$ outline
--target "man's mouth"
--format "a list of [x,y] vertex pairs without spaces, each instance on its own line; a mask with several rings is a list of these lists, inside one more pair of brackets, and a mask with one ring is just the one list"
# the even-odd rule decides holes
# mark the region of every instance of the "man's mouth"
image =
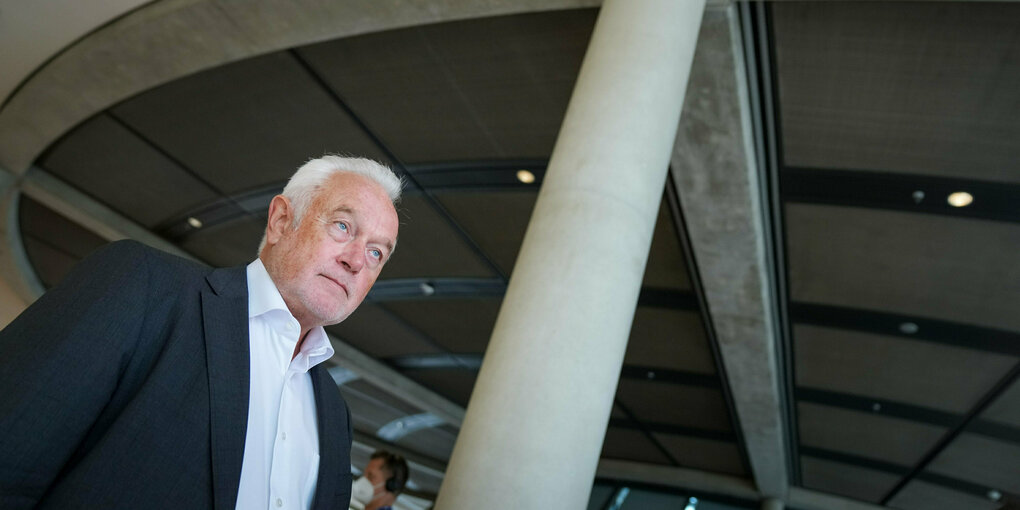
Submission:
[[345,285],[341,283],[337,280],[327,275],[323,274],[319,275],[322,276],[336,285],[340,287],[343,291],[345,295],[349,295],[346,285]]

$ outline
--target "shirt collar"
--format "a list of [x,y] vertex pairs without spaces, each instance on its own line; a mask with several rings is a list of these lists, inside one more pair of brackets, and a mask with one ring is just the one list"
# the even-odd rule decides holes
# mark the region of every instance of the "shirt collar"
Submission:
[[257,258],[246,267],[248,290],[248,319],[262,315],[274,310],[284,311],[291,319],[293,317],[274,283],[265,268],[261,259]]
[[[267,271],[261,259],[257,258],[246,267],[248,290],[248,319],[268,314],[276,315],[280,318],[297,323]],[[317,327],[310,330],[302,346],[301,352],[307,355],[308,361],[306,370],[332,357],[334,352],[327,335],[322,327]]]

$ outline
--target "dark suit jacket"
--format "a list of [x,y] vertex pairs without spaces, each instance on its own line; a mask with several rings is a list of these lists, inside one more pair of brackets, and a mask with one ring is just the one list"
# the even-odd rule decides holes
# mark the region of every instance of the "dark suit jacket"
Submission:
[[[249,387],[248,304],[245,267],[210,269],[129,241],[110,244],[81,262],[61,284],[51,289],[0,333],[0,509],[120,509],[174,508],[232,510],[236,504],[246,431]],[[310,370],[317,409],[321,465],[312,509],[347,508],[351,489],[350,461],[351,425],[347,409],[329,373],[320,365]]]

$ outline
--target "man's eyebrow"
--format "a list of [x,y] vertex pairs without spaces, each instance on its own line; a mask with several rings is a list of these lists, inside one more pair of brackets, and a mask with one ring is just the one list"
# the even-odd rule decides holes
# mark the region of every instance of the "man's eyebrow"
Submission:
[[[333,210],[331,214],[335,215],[339,213],[343,213],[351,215],[355,217],[355,221],[357,221],[357,215],[353,208],[346,206],[339,206]],[[382,243],[386,248],[389,253],[393,252],[395,248],[395,241],[387,240]]]
[[331,214],[335,215],[338,213],[354,214],[354,210],[351,208],[347,206],[339,206],[333,210]]

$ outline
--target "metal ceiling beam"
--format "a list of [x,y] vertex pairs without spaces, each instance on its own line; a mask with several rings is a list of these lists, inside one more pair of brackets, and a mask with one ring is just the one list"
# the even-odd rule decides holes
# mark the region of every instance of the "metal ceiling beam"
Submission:
[[800,302],[791,302],[789,308],[790,320],[797,324],[807,324],[829,328],[835,328],[937,343],[963,348],[997,353],[1020,357],[1020,333],[1006,330],[930,318],[831,305]]
[[973,422],[1015,382],[1020,379],[1020,363],[1016,363],[1012,369],[996,383],[996,385],[975,404],[964,418],[954,427],[946,432],[926,453],[920,460],[900,482],[889,491],[882,500],[882,504],[887,504],[912,480],[922,474],[931,462],[943,451],[961,434],[966,431],[967,427]]
[[20,191],[49,208],[109,241],[113,241],[130,238],[174,255],[197,261],[195,257],[99,202],[37,167],[32,167],[19,182]]
[[459,428],[464,418],[464,409],[414,381],[379,361],[351,346],[330,333],[329,338],[335,350],[334,360],[340,365],[357,373],[361,378],[388,393],[400,398],[424,411],[431,413],[444,422]]
[[619,481],[641,483],[737,498],[754,501],[762,497],[749,480],[735,476],[712,473],[693,469],[656,465],[623,460],[603,459],[599,462],[596,476],[600,479],[609,479]]
[[[794,202],[871,208],[1008,222],[1020,222],[1020,184],[914,174],[902,174],[887,172],[786,167],[780,173],[783,202]],[[975,199],[968,206],[956,207],[949,204],[947,199],[953,193],[966,191]]]
[[[708,499],[714,496],[750,501],[760,501],[766,499],[749,480],[734,476],[676,467],[660,466],[622,460],[602,459],[599,464],[597,475],[598,479],[678,489],[687,492],[703,495]],[[882,510],[886,508],[807,489],[790,487],[786,500],[787,507],[802,510]]]
[[735,5],[724,11],[706,12],[702,27],[702,41],[715,40],[714,44],[703,45],[696,58],[706,59],[700,66],[696,61],[671,163],[671,179],[677,191],[700,286],[703,292],[727,381],[754,481],[763,495],[785,500],[789,484],[784,401],[776,328],[778,311],[767,248],[770,242],[753,132],[751,108],[738,15]]

